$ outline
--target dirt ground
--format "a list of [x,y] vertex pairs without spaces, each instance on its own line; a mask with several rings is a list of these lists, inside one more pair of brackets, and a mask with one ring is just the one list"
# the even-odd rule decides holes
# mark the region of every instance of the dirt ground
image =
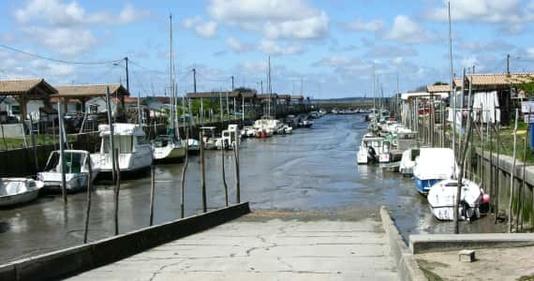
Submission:
[[459,261],[458,251],[419,254],[415,255],[418,263],[430,280],[519,280],[521,281],[534,280],[534,247],[517,247],[515,248],[505,248],[479,249],[475,250],[476,261],[472,263],[464,262]]

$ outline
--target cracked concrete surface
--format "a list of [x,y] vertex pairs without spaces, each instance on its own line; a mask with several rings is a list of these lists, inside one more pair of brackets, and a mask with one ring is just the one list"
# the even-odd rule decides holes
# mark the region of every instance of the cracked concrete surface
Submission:
[[395,264],[389,253],[389,249],[385,235],[381,230],[380,222],[370,219],[355,221],[342,221],[324,220],[308,221],[271,219],[267,220],[255,221],[245,217],[200,233],[168,243],[117,262],[74,276],[70,280],[196,280],[376,280],[398,280]]

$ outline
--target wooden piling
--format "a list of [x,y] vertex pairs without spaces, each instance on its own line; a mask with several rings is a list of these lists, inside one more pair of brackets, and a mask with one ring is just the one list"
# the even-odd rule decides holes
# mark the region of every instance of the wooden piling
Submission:
[[89,153],[87,159],[88,171],[87,192],[86,212],[85,217],[84,238],[84,243],[87,243],[88,239],[89,222],[90,218],[90,214],[92,199],[92,164],[90,155]]
[[517,138],[518,116],[519,116],[518,109],[516,109],[515,114],[515,122],[513,134],[513,162],[510,177],[510,193],[509,197],[508,214],[508,233],[512,232],[512,221],[513,217],[512,212],[512,205],[514,189],[514,182],[516,163],[516,152]]
[[185,157],[184,164],[182,169],[181,180],[181,188],[180,209],[180,217],[184,219],[185,213],[185,188],[186,172],[188,167],[189,157],[189,145],[188,147],[189,139],[189,128],[187,127],[186,126],[185,131],[186,138],[185,147],[186,152]]
[[67,203],[66,180],[65,171],[64,151],[64,147],[65,141],[63,132],[64,132],[63,120],[62,105],[61,101],[58,101],[58,107],[59,129],[59,139],[60,155],[61,177],[61,184],[62,198],[65,206]]
[[201,192],[202,204],[203,212],[206,213],[207,211],[207,198],[206,193],[205,172],[205,158],[203,134],[201,130],[199,133],[200,145],[200,165],[201,179],[200,183],[201,187]]
[[117,153],[114,153],[115,157],[116,167],[116,179],[114,193],[114,225],[115,235],[119,235],[119,221],[118,217],[119,207],[119,203],[120,183],[120,167],[119,156],[119,152],[118,148],[113,150]]
[[152,226],[153,224],[154,213],[154,209],[155,189],[155,168],[153,164],[151,166],[151,182],[150,201],[150,207],[149,222],[149,226]]
[[228,186],[226,181],[225,168],[225,149],[224,146],[221,150],[221,154],[222,174],[222,178],[224,187],[225,199],[225,206],[228,207],[229,205],[228,190]]
[[240,197],[240,180],[239,161],[239,146],[237,140],[234,144],[234,148],[235,168],[235,172],[236,192],[236,200],[238,204],[241,202]]

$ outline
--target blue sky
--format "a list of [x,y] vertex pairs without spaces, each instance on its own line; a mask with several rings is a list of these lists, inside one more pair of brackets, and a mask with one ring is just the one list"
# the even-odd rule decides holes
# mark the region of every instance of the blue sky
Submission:
[[[341,0],[275,0],[131,1],[27,0],[26,1],[0,1],[0,44],[48,57],[81,62],[109,62],[95,65],[78,65],[53,62],[0,48],[0,78],[44,77],[53,84],[72,84],[124,82],[124,63],[111,63],[128,55],[130,62],[131,92],[135,95],[161,95],[168,89],[169,39],[169,13],[173,14],[176,78],[180,93],[192,90],[192,67],[198,70],[198,91],[230,88],[230,76],[236,76],[236,86],[259,87],[259,81],[266,80],[267,57],[271,55],[273,92],[299,94],[302,80],[304,94],[316,98],[371,96],[373,68],[386,96],[395,92],[397,73],[401,90],[409,90],[432,82],[449,80],[448,29],[446,18],[446,1],[439,0],[387,1]],[[463,67],[475,65],[477,72],[503,72],[506,68],[506,54],[512,54],[512,71],[533,71],[534,53],[534,0],[452,0],[454,71],[460,75]]]

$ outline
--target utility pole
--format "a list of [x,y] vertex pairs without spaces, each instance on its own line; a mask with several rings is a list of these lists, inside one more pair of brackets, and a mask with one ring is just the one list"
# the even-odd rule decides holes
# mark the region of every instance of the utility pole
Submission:
[[231,79],[231,88],[233,92],[234,89],[234,77],[232,74]]
[[125,66],[126,78],[126,90],[129,91],[129,58],[127,57],[124,58],[125,62]]
[[454,79],[453,58],[452,35],[451,11],[450,0],[448,2],[448,11],[449,33],[449,49],[450,71],[450,98],[452,98],[453,118],[452,144],[452,148],[456,156],[456,98],[454,86]]
[[271,80],[271,68],[270,55],[268,58],[268,89],[269,93],[268,106],[268,115],[271,116],[271,97],[272,93]]
[[510,54],[507,54],[507,75],[510,76]]

